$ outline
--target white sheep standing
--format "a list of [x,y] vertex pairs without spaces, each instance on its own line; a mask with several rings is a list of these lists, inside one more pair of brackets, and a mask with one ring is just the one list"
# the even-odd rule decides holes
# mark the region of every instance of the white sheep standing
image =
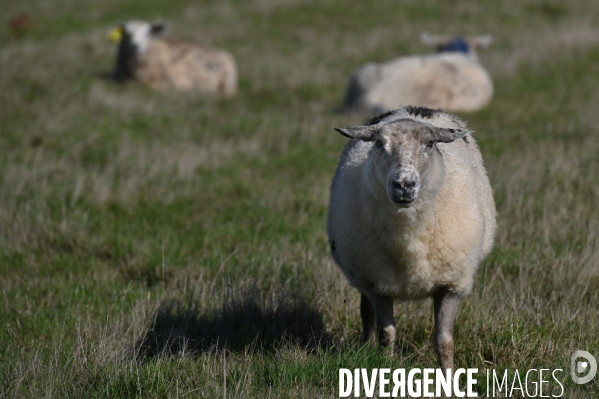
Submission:
[[493,94],[493,83],[488,73],[479,63],[475,48],[487,47],[492,41],[492,37],[488,35],[467,38],[433,35],[425,31],[420,38],[423,43],[437,48],[439,52],[435,54],[400,57],[381,64],[369,63],[355,71],[351,76],[346,93],[345,106],[348,110],[368,112],[374,114],[409,105],[443,109],[452,112],[464,111],[468,112],[480,109],[487,105]]
[[332,182],[327,226],[331,255],[351,284],[361,292],[361,313],[364,342],[370,341],[377,325],[380,345],[393,347],[396,331],[393,307],[393,299],[408,300],[433,296],[435,313],[435,347],[442,369],[453,369],[453,328],[460,298],[469,293],[477,267],[492,249],[496,228],[496,211],[491,188],[478,146],[463,121],[443,111],[417,107],[404,107],[369,120],[362,126],[335,129],[351,139],[345,147]]
[[233,57],[223,50],[210,48],[193,41],[161,37],[160,35],[166,28],[166,23],[150,23],[143,21],[133,20],[122,24],[117,24],[111,31],[109,35],[115,41],[119,42],[114,73],[114,78],[118,80],[133,78],[150,87],[157,90],[167,90],[172,89],[186,91],[197,91],[205,94],[231,96],[237,92],[237,68]]

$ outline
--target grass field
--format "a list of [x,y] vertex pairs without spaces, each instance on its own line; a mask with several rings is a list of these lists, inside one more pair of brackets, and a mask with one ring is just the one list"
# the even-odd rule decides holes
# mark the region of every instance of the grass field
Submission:
[[[349,74],[363,63],[430,51],[416,40],[422,29],[437,33],[494,34],[495,44],[478,54],[495,81],[495,98],[484,111],[462,116],[476,133],[495,193],[499,227],[495,250],[480,267],[472,294],[463,302],[456,326],[456,366],[498,370],[561,369],[566,398],[599,398],[599,377],[580,387],[570,380],[570,355],[577,349],[599,354],[599,1],[524,0],[517,2],[481,1],[384,0],[376,2],[323,0],[139,1],[0,0],[3,22],[22,11],[32,17],[32,28],[21,38],[11,37],[4,24],[0,37],[0,397],[117,398],[149,397],[259,398],[338,397],[338,369],[437,367],[432,340],[432,301],[397,303],[398,346],[394,357],[360,345],[359,293],[350,287],[329,257],[325,228],[329,184],[345,139],[332,129],[362,122],[363,116],[338,114]],[[153,92],[133,82],[121,86],[105,78],[112,67],[115,48],[105,39],[108,24],[133,18],[170,21],[173,35],[197,38],[230,51],[239,62],[240,95],[228,100],[207,99],[191,94]]]

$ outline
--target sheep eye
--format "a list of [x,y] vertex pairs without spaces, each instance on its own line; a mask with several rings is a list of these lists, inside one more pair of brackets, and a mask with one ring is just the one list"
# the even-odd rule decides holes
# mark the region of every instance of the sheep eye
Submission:
[[426,146],[428,147],[426,148],[432,148],[434,144],[434,140],[433,142],[432,140],[428,142]]

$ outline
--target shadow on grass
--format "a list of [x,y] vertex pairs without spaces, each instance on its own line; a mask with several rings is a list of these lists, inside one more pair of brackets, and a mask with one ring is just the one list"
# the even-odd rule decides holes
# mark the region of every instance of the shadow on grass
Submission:
[[229,288],[225,291],[219,305],[209,307],[204,305],[205,297],[192,296],[186,300],[171,300],[162,304],[156,311],[154,321],[147,333],[136,345],[138,357],[142,359],[185,352],[198,354],[215,348],[238,352],[249,350],[269,352],[282,345],[290,343],[310,352],[320,348],[328,349],[331,345],[331,338],[326,332],[324,323],[320,314],[300,293],[292,291],[278,293],[261,291],[255,284],[240,291]]

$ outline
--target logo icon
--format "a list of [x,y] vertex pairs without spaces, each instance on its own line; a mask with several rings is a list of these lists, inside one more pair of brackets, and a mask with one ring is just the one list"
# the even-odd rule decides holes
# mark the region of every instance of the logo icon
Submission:
[[573,382],[577,384],[585,384],[591,381],[595,376],[597,372],[597,363],[594,357],[588,352],[580,350],[578,350],[572,354],[571,359],[571,374]]

